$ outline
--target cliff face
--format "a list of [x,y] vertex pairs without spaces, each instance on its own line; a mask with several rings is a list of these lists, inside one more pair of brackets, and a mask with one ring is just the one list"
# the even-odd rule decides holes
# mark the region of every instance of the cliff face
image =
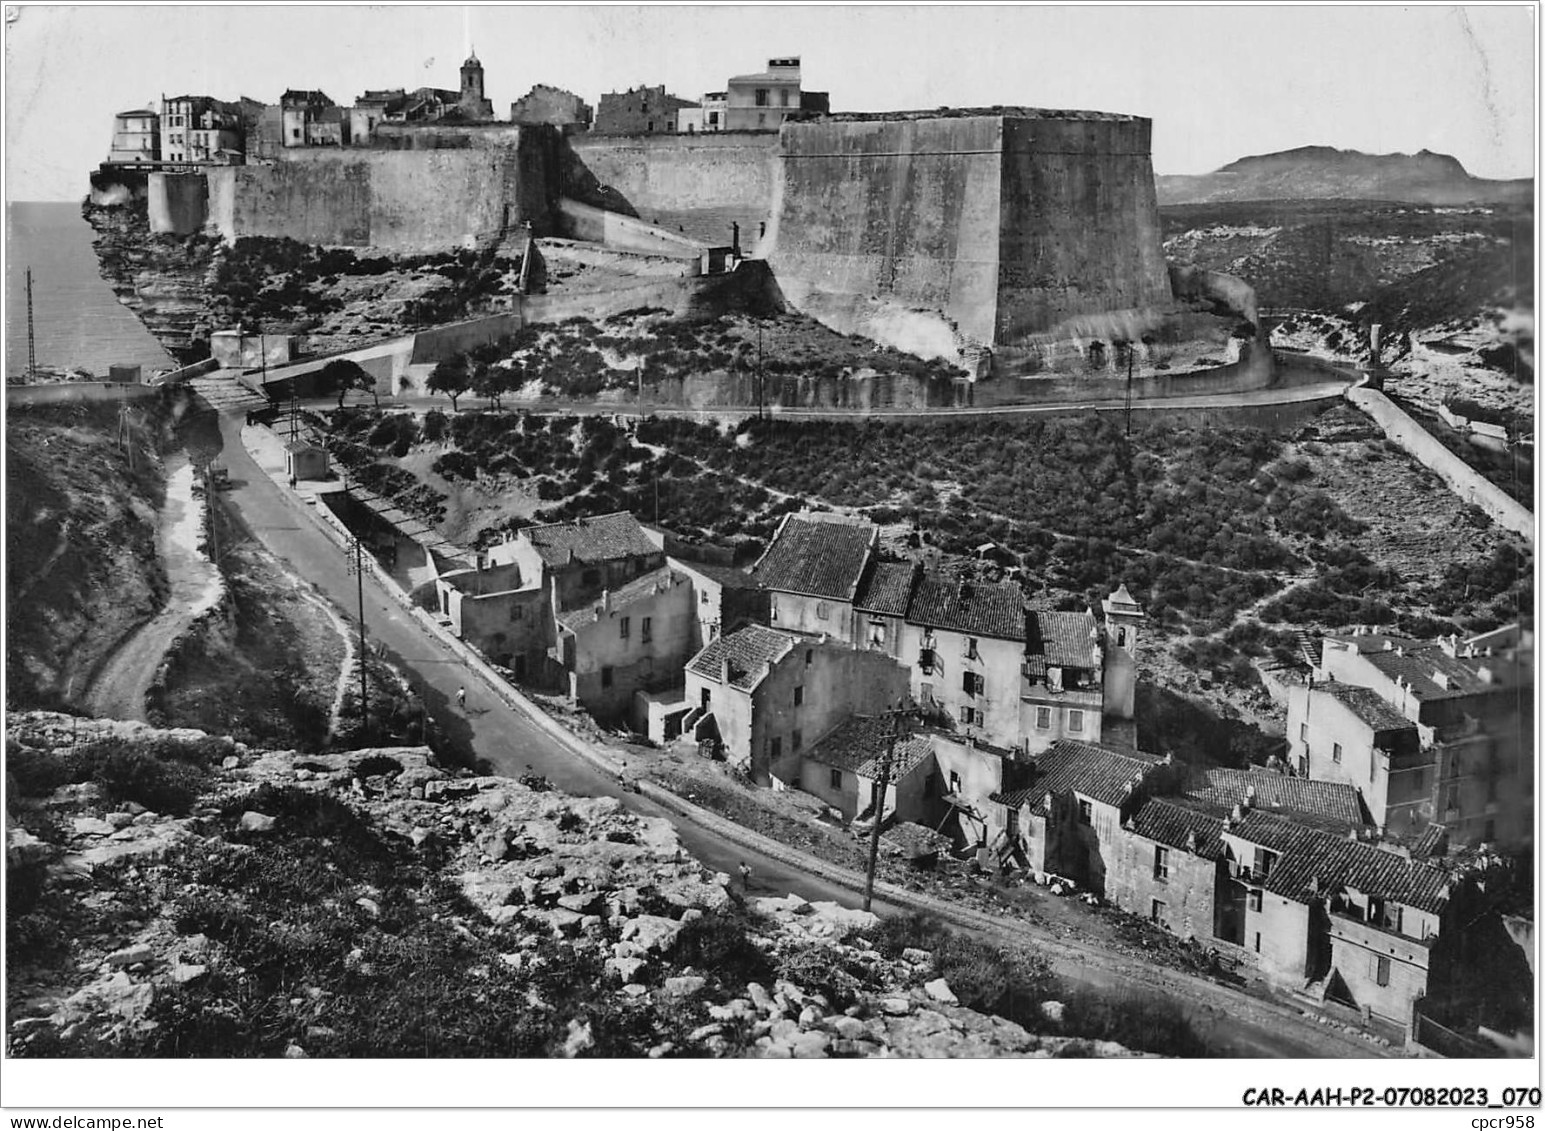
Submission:
[[147,204],[143,197],[109,204],[93,203],[101,194],[94,193],[81,210],[96,234],[93,241],[103,278],[111,285],[119,300],[130,309],[162,345],[185,365],[208,356],[208,337],[213,328],[209,306],[210,273],[217,245],[216,241],[197,235],[187,237],[155,236],[149,230]]

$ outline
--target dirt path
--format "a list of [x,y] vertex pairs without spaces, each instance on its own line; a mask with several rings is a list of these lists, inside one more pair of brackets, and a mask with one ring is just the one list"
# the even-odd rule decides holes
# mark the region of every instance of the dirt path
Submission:
[[223,589],[218,569],[198,547],[205,504],[194,496],[195,470],[183,452],[167,456],[166,500],[158,517],[158,549],[171,589],[164,607],[123,642],[100,668],[85,698],[88,711],[99,717],[145,720],[145,697],[168,649],[196,618],[216,604]]

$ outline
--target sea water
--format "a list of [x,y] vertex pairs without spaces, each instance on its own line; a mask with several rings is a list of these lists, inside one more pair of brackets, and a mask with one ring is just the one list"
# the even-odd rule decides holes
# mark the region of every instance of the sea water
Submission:
[[93,231],[81,215],[79,203],[55,202],[9,202],[5,236],[5,350],[6,376],[23,377],[27,366],[27,316],[26,271],[30,267],[33,277],[33,313],[36,359],[39,367],[84,368],[103,378],[112,364],[139,364],[145,377],[177,364],[118,298],[100,274],[92,243]]

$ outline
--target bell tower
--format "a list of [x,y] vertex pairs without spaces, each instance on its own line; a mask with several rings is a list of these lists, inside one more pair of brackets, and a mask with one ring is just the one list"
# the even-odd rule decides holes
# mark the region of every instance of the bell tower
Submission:
[[1136,656],[1139,627],[1146,621],[1146,614],[1122,582],[1116,591],[1102,601],[1105,623],[1105,638],[1103,672],[1104,694],[1104,714],[1118,718],[1133,719],[1135,710]]
[[484,119],[492,117],[492,104],[486,98],[484,92],[484,68],[473,50],[460,68],[461,81],[459,109],[464,117],[472,119]]

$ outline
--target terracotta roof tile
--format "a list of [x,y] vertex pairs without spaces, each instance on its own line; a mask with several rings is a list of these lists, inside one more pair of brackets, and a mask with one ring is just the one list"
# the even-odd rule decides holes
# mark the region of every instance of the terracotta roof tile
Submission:
[[1310,828],[1283,816],[1252,810],[1224,832],[1280,854],[1262,885],[1269,891],[1303,904],[1343,887],[1438,914],[1447,902],[1450,877],[1446,871],[1367,843]]
[[1242,770],[1223,768],[1192,770],[1184,790],[1185,797],[1226,811],[1245,803],[1249,789],[1254,789],[1254,804],[1262,808],[1333,823],[1344,830],[1368,824],[1358,790],[1352,785],[1289,776],[1267,770]]
[[[1199,806],[1172,798],[1150,798],[1135,812],[1129,831],[1164,845],[1188,851],[1209,860],[1221,859],[1226,853],[1221,837],[1222,815],[1205,806]],[[1195,847],[1191,848],[1193,834]]]
[[753,568],[752,575],[767,589],[846,601],[852,600],[876,538],[877,528],[866,522],[852,522],[792,514],[786,517],[772,543]]
[[1075,791],[1105,804],[1118,805],[1127,797],[1126,785],[1133,779],[1143,777],[1162,761],[1156,756],[1137,751],[1120,751],[1098,744],[1062,739],[1034,758],[1030,787],[992,795],[989,799],[1015,809],[1027,805],[1036,809],[1047,795]]
[[1313,690],[1334,698],[1375,732],[1406,729],[1415,725],[1372,689],[1339,682],[1315,683]]
[[730,663],[730,685],[745,690],[755,689],[766,673],[766,666],[784,656],[796,644],[796,638],[789,634],[759,625],[749,625],[706,645],[688,664],[689,670],[716,681],[721,680],[723,663],[727,658]]
[[[610,593],[611,612],[618,611],[653,597],[662,587],[667,588],[675,581],[686,581],[683,576],[665,567],[645,573]],[[598,599],[560,613],[557,618],[558,622],[565,627],[574,630],[596,622],[602,618],[602,602]]]
[[1031,609],[1026,615],[1027,656],[1035,658],[1042,667],[1046,665],[1092,669],[1100,667],[1094,657],[1094,651],[1100,644],[1098,624],[1090,612],[1063,612]]
[[977,635],[1020,641],[1025,640],[1025,612],[1023,594],[1018,585],[965,582],[941,574],[925,574],[917,584],[906,618],[909,623]]
[[[887,750],[890,720],[883,717],[858,715],[848,719],[809,750],[805,757],[822,765],[851,771],[868,778],[878,779],[881,760]],[[919,767],[932,754],[932,742],[926,734],[912,733],[897,742],[891,780],[899,780]]]
[[571,554],[574,561],[588,564],[635,556],[645,556],[661,553],[660,548],[649,539],[636,519],[629,512],[617,512],[609,515],[525,528],[518,533],[530,542],[546,564],[556,567],[569,566]]
[[859,609],[884,615],[904,617],[907,613],[917,568],[912,562],[888,562],[874,561],[865,573],[854,599],[854,606]]

